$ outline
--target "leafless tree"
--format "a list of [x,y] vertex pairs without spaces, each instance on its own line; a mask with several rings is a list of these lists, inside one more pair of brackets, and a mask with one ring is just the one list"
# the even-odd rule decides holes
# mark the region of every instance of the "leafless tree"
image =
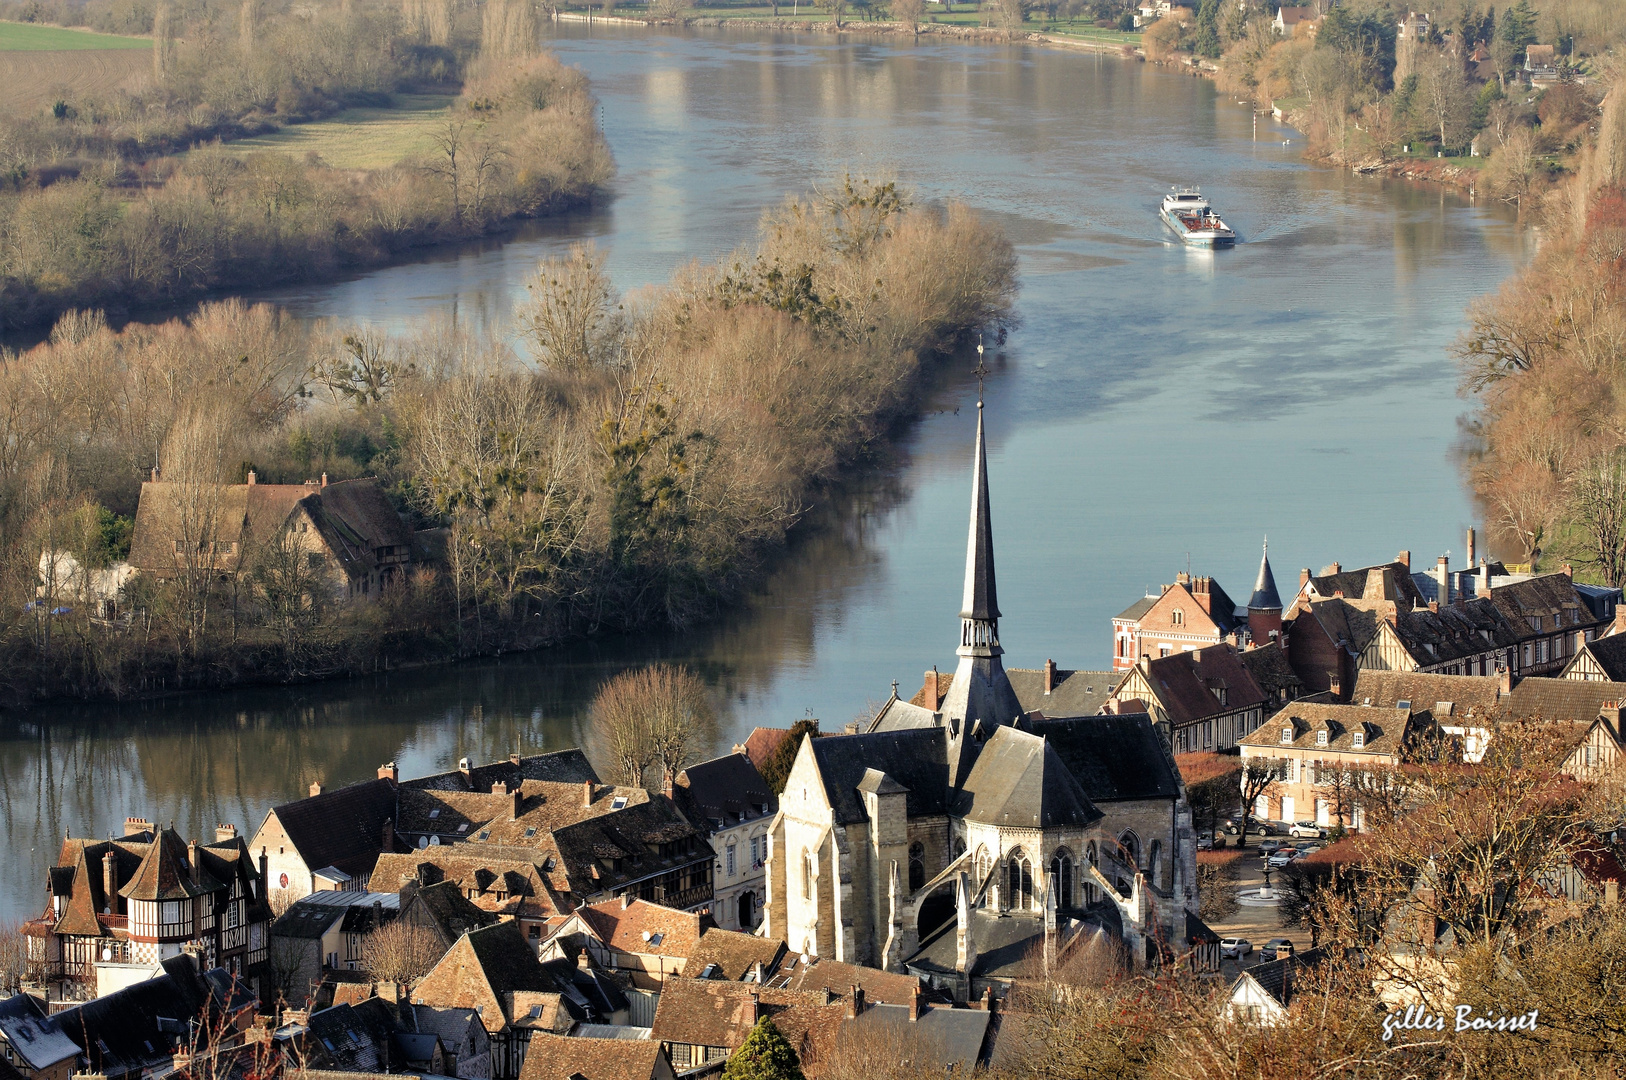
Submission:
[[1570,519],[1580,525],[1587,538],[1587,562],[1598,570],[1606,584],[1617,588],[1626,583],[1626,458],[1617,450],[1596,458],[1574,479],[1571,490]]
[[560,372],[583,372],[608,362],[622,327],[615,295],[596,248],[591,244],[574,243],[567,258],[546,258],[526,285],[530,297],[516,309],[515,319],[531,343],[538,361]]
[[359,328],[343,337],[338,350],[324,356],[312,365],[310,374],[314,381],[326,388],[334,401],[347,400],[360,407],[381,402],[395,387],[400,380],[414,371],[411,361],[398,358],[393,354],[387,338],[369,328]]
[[1241,800],[1239,848],[1245,848],[1252,808],[1260,797],[1287,778],[1288,762],[1281,758],[1243,757],[1242,762],[1240,790]]
[[891,13],[894,20],[906,26],[914,33],[918,34],[920,21],[924,11],[924,0],[891,0]]
[[410,987],[433,969],[443,954],[441,941],[432,930],[398,919],[368,934],[362,941],[362,966],[376,981],[397,983]]
[[715,715],[705,683],[685,668],[662,664],[624,672],[607,681],[595,698],[591,712],[593,741],[624,783],[632,787],[645,784],[650,766],[657,766],[663,779],[675,777],[715,735]]

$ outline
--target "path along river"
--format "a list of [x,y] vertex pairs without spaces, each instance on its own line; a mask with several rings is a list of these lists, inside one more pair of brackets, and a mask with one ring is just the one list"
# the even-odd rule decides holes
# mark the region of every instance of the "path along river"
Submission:
[[[1531,243],[1506,213],[1436,190],[1304,165],[1297,133],[1271,125],[1201,81],[1115,58],[1021,46],[561,27],[555,47],[591,77],[620,170],[612,198],[594,212],[536,227],[502,244],[455,252],[337,284],[260,295],[305,316],[360,320],[399,330],[431,317],[498,327],[536,258],[593,237],[622,288],[657,283],[687,259],[717,257],[749,237],[763,208],[845,170],[893,173],[923,200],[961,199],[999,220],[1020,246],[1023,318],[988,382],[989,455],[1006,661],[1013,666],[1108,667],[1111,616],[1188,565],[1246,599],[1266,533],[1284,590],[1302,566],[1457,553],[1472,513],[1453,454],[1464,409],[1446,351],[1470,302],[1519,267]],[[578,741],[583,703],[608,672],[658,656],[696,664],[715,685],[722,712],[721,748],[750,727],[815,715],[835,729],[898,686],[911,695],[927,667],[954,663],[976,389],[958,360],[888,464],[865,477],[802,538],[759,597],[715,626],[683,637],[604,642],[474,664],[287,690],[253,690],[115,707],[48,708],[0,720],[0,918],[19,918],[44,906],[45,875],[63,834],[104,835],[133,813],[203,835],[219,820],[254,830],[270,805],[303,794],[309,782],[351,783],[393,758],[407,775]],[[1172,244],[1153,212],[1168,184],[1199,182],[1246,242],[1206,254]]]

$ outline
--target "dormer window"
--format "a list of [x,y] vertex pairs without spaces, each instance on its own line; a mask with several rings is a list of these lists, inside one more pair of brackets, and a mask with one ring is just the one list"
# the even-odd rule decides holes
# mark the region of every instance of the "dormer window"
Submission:
[[1290,727],[1283,727],[1281,733],[1281,744],[1289,744],[1293,742],[1293,729]]
[[1328,732],[1324,730],[1317,732],[1316,743],[1317,747],[1324,747],[1328,745]]
[[1352,744],[1353,748],[1359,749],[1364,747],[1364,732],[1354,732],[1352,738]]
[[1176,608],[1171,611],[1171,621],[1173,625],[1183,625],[1183,609]]

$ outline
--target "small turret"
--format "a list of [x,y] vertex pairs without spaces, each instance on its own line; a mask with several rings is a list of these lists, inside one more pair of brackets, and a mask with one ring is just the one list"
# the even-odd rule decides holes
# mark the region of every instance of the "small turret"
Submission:
[[1268,537],[1264,544],[1261,564],[1254,591],[1247,605],[1249,631],[1254,645],[1265,645],[1280,641],[1282,626],[1282,605],[1268,559]]

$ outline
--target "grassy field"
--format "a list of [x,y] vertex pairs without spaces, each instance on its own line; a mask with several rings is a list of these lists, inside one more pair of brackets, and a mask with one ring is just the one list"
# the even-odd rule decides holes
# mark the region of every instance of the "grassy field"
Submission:
[[233,152],[273,151],[301,156],[314,152],[333,168],[366,169],[389,167],[405,158],[423,155],[433,150],[432,135],[444,125],[453,97],[437,95],[398,95],[395,108],[353,108],[325,120],[290,126],[274,134],[227,144]]
[[147,39],[104,34],[44,25],[0,21],[0,52],[21,52],[91,50],[152,49],[152,42]]
[[123,89],[136,89],[151,78],[152,62],[149,50],[101,49],[100,50],[0,51],[0,112],[24,114],[48,107],[57,99],[81,101],[87,98],[100,98]]

